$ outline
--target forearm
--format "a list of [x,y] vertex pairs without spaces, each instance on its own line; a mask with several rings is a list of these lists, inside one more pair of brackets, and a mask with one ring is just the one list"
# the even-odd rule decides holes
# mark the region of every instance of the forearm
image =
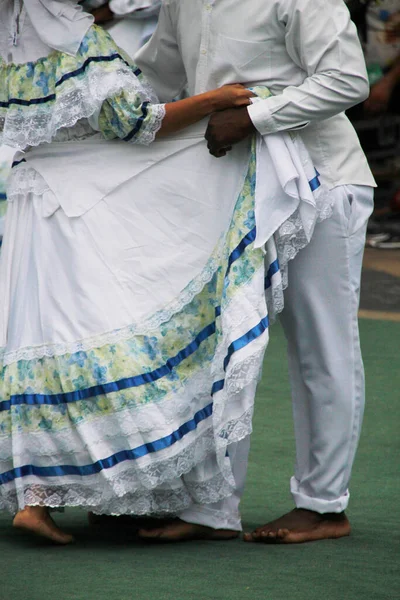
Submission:
[[156,136],[162,136],[174,133],[199,121],[216,111],[221,111],[230,107],[243,107],[248,106],[252,93],[241,85],[235,84],[214,90],[186,99],[164,105],[143,101],[143,96],[134,90],[126,90],[110,98],[104,102],[100,111],[97,123],[93,123],[94,128],[100,131],[106,139],[113,139],[117,137],[128,142],[147,144],[151,143]]
[[206,93],[174,102],[165,105],[165,115],[160,129],[157,134],[157,138],[174,133],[191,125],[199,121],[213,113],[217,108],[214,92],[206,92]]

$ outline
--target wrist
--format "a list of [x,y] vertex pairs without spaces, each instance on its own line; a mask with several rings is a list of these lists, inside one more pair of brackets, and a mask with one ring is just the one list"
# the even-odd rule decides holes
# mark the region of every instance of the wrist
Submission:
[[211,114],[221,109],[221,107],[219,101],[219,90],[217,89],[204,93],[205,108],[208,110],[208,114]]

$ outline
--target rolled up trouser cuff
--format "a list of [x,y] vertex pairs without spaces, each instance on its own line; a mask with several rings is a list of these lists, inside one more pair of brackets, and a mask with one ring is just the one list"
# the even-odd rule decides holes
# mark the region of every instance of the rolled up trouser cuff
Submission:
[[238,531],[242,531],[242,526],[240,514],[238,512],[224,511],[210,508],[204,505],[193,505],[178,515],[183,521],[195,524],[206,526],[215,529],[222,529]]
[[309,496],[300,491],[300,482],[294,477],[292,477],[290,483],[291,493],[297,508],[302,508],[322,514],[331,513],[340,513],[346,510],[349,502],[350,494],[348,489],[345,494],[333,500],[326,500]]

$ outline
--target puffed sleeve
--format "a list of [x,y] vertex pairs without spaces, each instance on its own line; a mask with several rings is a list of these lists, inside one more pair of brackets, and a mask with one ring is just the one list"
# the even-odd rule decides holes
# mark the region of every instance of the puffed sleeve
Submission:
[[149,145],[154,139],[162,124],[162,121],[165,115],[165,104],[155,104],[142,100],[141,95],[133,91],[123,91],[107,100],[103,104],[98,119],[98,128],[104,137],[109,140],[119,138],[127,142]]

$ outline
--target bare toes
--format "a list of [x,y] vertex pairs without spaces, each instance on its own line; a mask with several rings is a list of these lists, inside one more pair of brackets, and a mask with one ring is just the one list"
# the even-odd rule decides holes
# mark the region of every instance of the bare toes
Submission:
[[278,538],[276,539],[282,540],[286,538],[289,534],[289,529],[284,528],[280,528],[277,533],[276,537]]
[[253,540],[254,539],[260,539],[264,534],[265,533],[264,530],[260,529],[257,530],[252,533]]

